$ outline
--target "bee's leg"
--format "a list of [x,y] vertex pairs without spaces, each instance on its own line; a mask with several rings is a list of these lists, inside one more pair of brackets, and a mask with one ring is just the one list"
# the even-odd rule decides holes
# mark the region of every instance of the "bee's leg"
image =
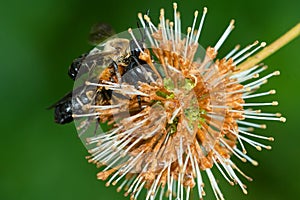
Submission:
[[119,68],[116,62],[114,61],[113,60],[112,65],[113,67],[117,77],[118,81],[118,82],[120,85],[121,88],[121,76],[119,72]]
[[141,100],[141,96],[139,95],[137,95],[138,105],[139,103],[139,109],[142,110]]
[[98,116],[97,121],[95,126],[94,135],[95,137],[99,126],[100,120],[100,118]]

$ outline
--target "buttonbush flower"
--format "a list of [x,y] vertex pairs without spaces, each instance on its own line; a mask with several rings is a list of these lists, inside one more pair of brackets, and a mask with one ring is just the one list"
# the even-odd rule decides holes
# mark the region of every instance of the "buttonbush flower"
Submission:
[[[80,123],[76,123],[80,131],[89,120],[88,126],[107,123],[107,127],[98,128],[92,133],[83,133],[82,137],[85,141],[90,154],[87,158],[89,162],[96,164],[101,170],[97,175],[98,179],[106,181],[106,185],[117,185],[117,191],[124,190],[129,199],[189,199],[191,191],[195,190],[201,200],[205,195],[205,188],[210,185],[217,200],[224,198],[212,168],[216,168],[219,172],[230,185],[237,185],[247,195],[245,180],[252,180],[238,168],[239,163],[232,162],[232,157],[236,157],[242,162],[250,162],[255,166],[259,164],[247,153],[247,148],[253,147],[258,150],[269,149],[268,141],[273,141],[274,137],[257,134],[255,129],[266,129],[265,121],[276,121],[283,122],[287,120],[278,112],[270,113],[264,111],[264,107],[277,106],[277,101],[263,102],[258,97],[275,94],[275,90],[264,90],[262,86],[271,78],[280,74],[277,70],[264,75],[260,75],[268,68],[265,64],[256,64],[265,54],[253,58],[258,60],[246,60],[265,47],[267,43],[255,41],[244,48],[238,45],[223,58],[218,58],[218,53],[221,47],[234,28],[234,20],[231,20],[228,26],[215,44],[204,49],[198,42],[205,39],[202,32],[208,8],[204,8],[201,17],[196,10],[194,14],[194,19],[185,34],[181,33],[181,20],[176,3],[173,3],[174,11],[171,16],[172,20],[166,19],[164,9],[160,10],[159,24],[155,25],[148,15],[137,14],[142,27],[138,30],[129,29],[126,37],[136,49],[130,49],[131,55],[134,51],[139,53],[135,61],[138,66],[125,72],[119,70],[114,79],[95,81],[89,78],[84,80],[86,85],[95,86],[99,97],[102,90],[111,91],[111,97],[104,103],[96,98],[93,104],[88,106],[88,114],[78,115],[74,114],[74,118],[79,119]],[[130,66],[121,59],[129,55],[124,55],[113,61],[119,66]],[[97,48],[104,47],[112,38],[100,44]],[[93,72],[99,73],[104,68],[96,67]],[[139,196],[143,188],[147,191],[144,197]],[[203,181],[204,176],[208,176],[209,184]],[[142,35],[142,39],[137,38],[137,34]],[[88,120],[81,120],[88,116]]]

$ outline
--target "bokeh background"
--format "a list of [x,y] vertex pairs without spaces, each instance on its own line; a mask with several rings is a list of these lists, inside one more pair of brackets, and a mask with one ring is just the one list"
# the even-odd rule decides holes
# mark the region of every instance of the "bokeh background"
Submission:
[[[95,180],[97,169],[85,160],[87,153],[76,133],[74,124],[61,126],[53,123],[53,112],[45,109],[72,88],[73,83],[67,76],[68,66],[75,57],[91,49],[87,42],[87,35],[92,24],[99,21],[109,23],[119,32],[136,26],[136,14],[150,9],[152,18],[156,22],[161,7],[165,7],[167,15],[171,16],[172,1],[166,0],[111,0],[107,1],[85,0],[37,0],[17,1],[1,1],[0,12],[0,65],[1,69],[0,90],[1,97],[0,181],[0,200],[7,200],[72,200],[80,200],[125,199],[122,193],[115,193],[116,187],[106,188],[103,182]],[[239,166],[249,175],[254,178],[253,182],[244,181],[248,186],[249,194],[244,196],[239,188],[230,186],[220,177],[220,184],[226,199],[239,200],[269,200],[298,199],[300,187],[300,144],[299,118],[300,56],[300,37],[264,61],[269,67],[270,71],[277,69],[281,70],[282,75],[271,79],[264,89],[276,88],[277,92],[276,96],[268,97],[267,100],[277,98],[281,104],[272,110],[281,111],[287,119],[286,123],[268,123],[268,130],[261,132],[276,137],[272,151],[250,152],[261,164],[257,167],[240,163]],[[183,27],[187,27],[192,21],[194,10],[207,6],[209,10],[201,39],[202,46],[214,45],[232,18],[236,19],[236,28],[223,46],[219,54],[223,55],[238,43],[245,45],[257,39],[269,43],[300,21],[300,0],[283,1],[279,0],[254,0],[250,1],[230,0],[225,1],[209,0],[178,0],[179,9],[184,20]],[[207,183],[207,199],[214,199]]]

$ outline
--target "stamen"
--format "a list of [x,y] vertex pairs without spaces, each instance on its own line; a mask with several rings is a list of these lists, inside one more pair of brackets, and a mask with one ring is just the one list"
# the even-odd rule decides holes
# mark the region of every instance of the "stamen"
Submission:
[[188,46],[189,39],[191,31],[191,27],[188,27],[187,31],[187,35],[185,47],[184,55],[184,59],[186,59]]
[[226,60],[227,60],[233,56],[231,55],[233,55],[240,49],[240,45],[236,45],[234,49],[233,49],[225,56]]
[[274,102],[266,103],[249,103],[239,104],[244,107],[249,106],[271,106],[269,105],[273,106],[277,106],[278,104],[278,102],[276,101],[272,101]]
[[169,41],[171,37],[170,30],[170,20],[168,19],[166,19],[165,22],[167,37]]
[[134,157],[131,157],[128,161],[128,165],[123,165],[127,167],[124,167],[120,168],[111,178],[107,183],[110,184],[114,178],[117,178],[115,177],[121,173],[119,172],[122,172],[122,176],[121,174],[116,181],[113,182],[117,182],[114,185],[120,180],[134,167],[136,163],[140,158],[144,151],[145,150],[141,151],[131,162],[130,160]]
[[265,116],[273,116],[280,117],[283,115],[280,113],[264,113],[252,111],[248,111],[246,109],[244,113],[250,115]]
[[158,30],[155,26],[151,21],[150,17],[148,15],[144,15],[144,19],[148,22],[150,29],[151,33],[155,32],[159,31]]
[[233,186],[234,184],[227,176],[222,169],[215,158],[212,157],[214,164],[215,164],[222,175],[229,184]]
[[248,180],[250,181],[254,180],[250,177],[249,177],[240,170],[230,159],[227,159],[227,161],[232,168],[233,169],[237,170],[240,174]]
[[172,44],[173,52],[175,52],[175,47],[174,36],[173,29],[174,23],[172,22],[170,22],[170,27],[171,31],[170,29],[171,33],[171,40]]
[[104,110],[110,109],[117,108],[121,107],[121,104],[116,104],[118,105],[107,105],[103,106],[99,105],[90,105],[89,108],[95,108],[99,109]]
[[192,36],[194,32],[195,26],[197,19],[198,15],[198,11],[197,9],[194,13],[194,18],[191,31],[191,35],[189,43],[190,46],[192,44],[193,36]]
[[180,107],[176,109],[173,113],[171,118],[168,123],[171,124],[172,124],[174,119],[182,108]]
[[229,170],[231,175],[232,175],[234,179],[238,184],[242,190],[244,194],[247,194],[248,193],[246,189],[245,188],[245,187],[238,177],[237,176],[231,167],[228,167],[228,171]]
[[286,118],[282,117],[278,118],[274,117],[262,117],[256,116],[246,115],[242,115],[243,117],[251,119],[265,120],[278,121],[285,122],[286,120]]
[[188,145],[188,155],[190,158],[191,163],[192,167],[192,170],[193,176],[196,176],[195,163],[194,162],[192,153],[190,149],[190,145]]
[[234,148],[234,149],[237,153],[245,158],[252,164],[255,166],[258,166],[258,162],[254,160],[244,153],[239,150],[238,148]]
[[136,196],[135,194],[134,199],[137,199],[144,186],[146,183],[146,181],[144,181],[141,185],[136,193]]
[[264,124],[258,124],[250,122],[243,121],[237,120],[238,123],[241,124],[252,127],[257,128],[266,129],[266,125]]
[[140,52],[144,53],[144,52],[137,41],[133,33],[131,28],[129,28],[128,31],[134,41],[138,48]]
[[256,52],[260,49],[266,46],[266,43],[264,42],[262,42],[261,45],[256,48],[250,52],[246,54],[242,57],[236,61],[235,60],[234,65],[237,65],[243,61],[247,58],[254,54]]
[[163,39],[164,44],[166,41],[167,40],[168,40],[167,36],[165,22],[166,24],[164,14],[164,9],[161,9],[160,12],[160,21],[162,33]]
[[264,77],[256,81],[250,83],[244,86],[245,87],[249,87],[261,82],[262,82],[268,79],[273,76],[277,76],[280,75],[280,71],[276,71],[272,73],[267,75],[267,76]]
[[177,3],[173,3],[174,16],[175,28],[174,26],[175,38],[175,42],[178,43],[178,39],[177,36],[178,38],[177,34],[178,28],[177,13]]
[[[142,25],[146,32],[146,34],[151,44],[151,46],[155,46],[151,35],[150,34],[147,27],[146,27],[145,23],[143,19],[142,13],[138,13],[138,17]],[[156,47],[158,47],[157,45]]]
[[159,196],[159,200],[163,200],[164,193],[165,189],[165,187],[161,187],[160,195]]
[[210,169],[207,169],[205,170],[207,174],[209,179],[214,193],[216,198],[219,200],[219,199],[224,200],[224,198],[222,192],[220,190],[215,178]]
[[201,200],[203,197],[203,183],[201,173],[199,167],[197,163],[197,160],[195,156],[194,155],[194,159],[196,170],[197,184],[198,190],[198,194]]
[[191,190],[190,186],[188,186],[186,192],[186,200],[189,200],[190,192],[190,188]]
[[173,178],[174,180],[173,175],[172,173],[170,181],[170,186],[168,190],[169,190],[169,200],[172,200],[173,190],[173,180],[174,182]]
[[239,137],[249,144],[254,147],[259,151],[263,150],[261,149],[264,148],[270,150],[271,148],[271,146],[267,146],[260,143],[252,140],[243,136],[240,135]]
[[277,92],[274,90],[269,90],[271,91],[260,93],[259,93],[251,95],[247,94],[244,96],[243,95],[243,99],[255,98],[256,97],[264,96],[272,94],[275,94]]
[[176,14],[177,26],[178,24],[177,28],[176,33],[177,31],[177,36],[178,42],[181,41],[181,25],[180,14],[178,11]]
[[73,119],[74,118],[87,117],[97,116],[101,114],[102,113],[97,112],[95,113],[81,114],[72,114]]
[[124,180],[121,185],[117,188],[117,192],[120,192],[128,181],[128,179],[124,179]]
[[230,33],[234,28],[234,20],[231,20],[230,24],[229,25],[219,40],[216,44],[214,48],[215,52],[217,52],[226,39],[229,35]]
[[[256,74],[258,74],[263,71],[267,69],[267,66],[262,63],[257,65],[256,65],[249,69],[238,73],[237,72],[232,75],[231,78],[232,79],[233,79],[237,78],[238,80],[238,81],[243,82],[239,80],[241,80],[245,77],[247,76],[251,76],[251,77],[255,75]],[[261,67],[262,66],[264,67]]]
[[239,136],[239,134],[234,130],[229,130],[231,133],[235,135],[238,139],[238,141],[241,146],[243,153],[246,154],[247,152],[241,139]]
[[235,152],[232,147],[229,146],[226,142],[221,139],[219,140],[223,143],[221,144],[224,144],[227,149],[229,150],[238,158],[243,162],[246,162],[246,159],[242,157]]
[[249,50],[253,47],[257,45],[257,44],[260,42],[256,40],[255,42],[247,46],[236,54],[237,55],[235,55],[231,58],[234,60]]
[[194,44],[197,44],[200,36],[200,32],[201,33],[205,18],[205,17],[207,13],[207,8],[205,7],[204,6],[203,11],[202,18],[201,19],[197,33],[196,37],[195,38]]
[[273,141],[274,141],[274,138],[272,137],[268,137],[254,134],[244,131],[240,129],[239,128],[239,133],[240,133],[253,137],[266,140]]

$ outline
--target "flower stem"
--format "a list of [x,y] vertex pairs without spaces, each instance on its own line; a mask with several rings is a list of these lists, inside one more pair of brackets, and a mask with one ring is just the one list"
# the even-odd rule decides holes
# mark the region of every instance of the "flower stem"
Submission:
[[299,23],[271,44],[266,47],[261,51],[254,55],[250,57],[245,61],[237,66],[237,68],[241,71],[247,70],[260,62],[269,56],[274,53],[282,47],[300,35],[300,23]]

